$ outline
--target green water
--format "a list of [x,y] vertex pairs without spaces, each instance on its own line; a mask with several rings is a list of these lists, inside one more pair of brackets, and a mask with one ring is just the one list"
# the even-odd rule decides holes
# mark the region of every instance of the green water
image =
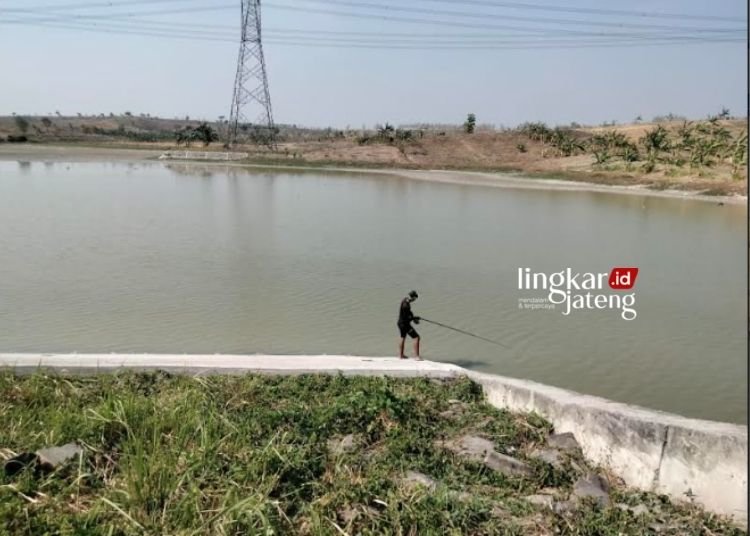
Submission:
[[[746,288],[746,207],[672,199],[595,193],[517,190],[433,183],[361,174],[243,172],[237,169],[148,163],[0,163],[0,351],[339,354],[396,355],[398,301],[413,287],[421,293],[414,312],[504,342],[506,349],[426,324],[419,325],[425,357],[697,417],[746,423]],[[614,266],[637,266],[640,270],[635,288],[636,320],[624,321],[617,310],[578,311],[566,317],[559,311],[519,309],[519,298],[546,295],[518,291],[518,267],[554,273],[568,267],[580,272],[608,272]]]

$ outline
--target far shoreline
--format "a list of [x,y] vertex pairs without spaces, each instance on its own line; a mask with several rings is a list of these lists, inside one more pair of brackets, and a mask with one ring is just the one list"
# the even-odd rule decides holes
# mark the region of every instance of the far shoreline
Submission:
[[[442,183],[534,190],[605,193],[667,198],[738,205],[747,205],[747,195],[706,195],[694,190],[653,189],[638,185],[622,185],[602,184],[565,178],[562,172],[560,178],[550,178],[550,173],[495,172],[487,171],[430,169],[411,169],[380,167],[353,167],[344,163],[340,165],[331,164],[319,165],[290,165],[275,163],[232,162],[195,159],[168,159],[163,161],[217,167],[234,167],[252,169],[343,172],[376,175],[393,176],[413,180]],[[100,147],[78,145],[28,144],[0,144],[0,161],[59,162],[77,163],[111,161],[122,162],[159,162],[158,158],[167,151],[162,150]]]

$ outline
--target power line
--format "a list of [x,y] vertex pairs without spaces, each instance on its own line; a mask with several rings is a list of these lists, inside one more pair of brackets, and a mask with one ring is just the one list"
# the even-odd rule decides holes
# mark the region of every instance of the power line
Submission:
[[[611,47],[630,47],[648,45],[744,42],[742,38],[705,38],[685,36],[654,37],[648,40],[619,39],[599,40],[544,40],[526,41],[510,40],[491,42],[465,42],[459,41],[449,42],[392,42],[384,43],[376,41],[314,37],[300,38],[279,36],[265,39],[269,43],[285,46],[307,46],[333,48],[396,49],[405,50],[515,50]],[[117,34],[231,43],[237,43],[236,39],[226,37],[199,35],[192,32],[170,33],[148,29],[126,28],[108,25],[104,26],[93,23],[68,23],[30,22],[27,24],[62,29],[82,30],[96,33]]]
[[[276,29],[272,28],[264,31],[270,37],[290,38],[301,38],[313,40],[331,40],[343,42],[369,42],[382,43],[384,37],[388,37],[388,43],[401,42],[420,42],[429,43],[430,38],[441,38],[437,43],[448,42],[453,39],[468,42],[507,42],[519,38],[536,37],[536,42],[544,42],[549,37],[536,34],[523,34],[505,35],[496,33],[488,34],[465,33],[457,34],[435,33],[373,32],[336,31],[293,29]],[[88,20],[84,21],[74,19],[66,21],[77,29],[83,26],[104,29],[122,29],[130,31],[184,35],[188,36],[203,36],[227,38],[227,32],[224,28],[236,28],[221,26],[215,31],[211,25],[188,25],[182,29],[180,24],[172,24],[159,21],[133,20],[101,22]],[[701,36],[670,34],[666,35],[652,34],[619,34],[615,37],[624,40],[647,40],[662,39],[701,40]],[[551,36],[558,42],[576,41],[582,38],[565,34],[560,36]],[[29,18],[23,24],[49,25],[58,23],[57,18],[54,23]],[[594,43],[598,39],[611,39],[613,35],[604,34],[585,38]],[[65,22],[66,18],[60,17],[59,22]]]
[[[520,2],[514,2],[487,0],[423,0],[428,2],[450,4],[454,6],[463,6],[467,5],[527,11],[538,11],[585,14],[600,16],[616,16],[632,18],[653,19],[673,19],[703,21],[730,22],[738,22],[736,17],[665,12],[634,11],[604,8],[594,8]],[[125,6],[162,3],[192,2],[197,0],[123,0],[119,1],[82,2],[69,4],[50,4],[19,8],[0,8],[0,12],[31,12],[57,10],[91,9],[100,7],[109,8],[117,8]]]
[[549,50],[599,48],[633,48],[645,46],[689,45],[695,44],[743,43],[747,40],[726,38],[718,39],[681,41],[675,40],[663,42],[653,41],[623,42],[610,42],[553,44],[543,43],[537,45],[529,44],[510,44],[506,45],[484,44],[458,45],[405,45],[375,44],[309,43],[311,42],[285,40],[285,41],[267,40],[267,42],[277,45],[288,46],[338,48],[350,49],[354,48],[392,50],[513,50],[526,50],[545,49]]
[[553,12],[576,13],[594,15],[619,16],[639,18],[699,20],[722,22],[737,22],[736,17],[729,17],[710,15],[698,15],[681,13],[632,11],[612,9],[569,7],[556,5],[482,0],[424,0],[439,3],[449,3],[453,5],[471,5],[522,10],[535,10]]
[[213,41],[231,43],[237,43],[237,39],[205,36],[184,33],[180,34],[154,30],[125,29],[120,27],[112,27],[96,25],[87,25],[80,23],[31,22],[23,23],[29,25],[72,30],[79,30],[110,35],[115,34],[143,36],[184,39],[199,41]]
[[135,5],[166,3],[188,2],[197,0],[128,0],[117,2],[91,2],[67,4],[52,4],[20,8],[4,8],[0,7],[0,13],[31,13],[43,11],[90,9],[103,7],[108,8],[113,8],[125,7]]
[[[577,35],[612,35],[606,33],[566,29],[534,28],[503,25],[471,24],[459,21],[446,21],[433,19],[396,17],[365,13],[345,12],[323,9],[306,8],[293,5],[272,3],[265,7],[312,13],[328,14],[365,19],[375,19],[422,24],[448,25],[479,29],[480,28],[545,34],[557,31],[564,34]],[[226,4],[220,5],[165,9],[150,11],[123,12],[103,14],[49,14],[35,20],[42,22],[55,22],[61,20],[92,20],[131,19],[141,16],[155,16],[219,10],[236,9],[236,5]],[[701,33],[715,33],[726,34],[747,31],[740,28],[699,28],[672,26],[638,25],[617,23],[545,19],[518,17],[509,19],[514,20],[540,23],[601,25],[618,28],[660,29],[670,32],[695,31]],[[493,14],[482,14],[440,10],[431,10],[367,3],[360,3],[343,0],[307,0],[305,1],[375,10],[398,11],[412,13],[445,15],[479,19],[496,18],[509,18]],[[115,4],[106,4],[110,6],[122,6],[163,2],[182,2],[190,0],[132,0]],[[90,3],[88,4],[69,4],[69,6],[99,6],[103,3]],[[6,22],[21,22],[21,19],[3,21]]]
[[[165,9],[150,11],[141,11],[118,13],[112,13],[104,15],[100,14],[68,14],[46,15],[41,18],[31,19],[39,22],[54,22],[62,19],[71,20],[103,20],[128,18],[142,16],[169,15],[197,12],[203,12],[223,10],[236,10],[238,5],[232,4],[226,4],[225,5],[194,7],[188,7],[180,9]],[[25,19],[16,19],[2,22],[23,22]]]
[[[629,35],[646,37],[651,34],[630,34],[626,32],[597,32],[561,29],[538,28],[470,23],[459,21],[449,21],[432,19],[399,17],[370,14],[344,12],[324,9],[314,9],[295,6],[270,4],[265,6],[277,9],[338,15],[357,18],[387,20],[391,21],[466,28],[475,29],[489,29],[515,32],[521,34],[554,36],[559,35],[599,37],[625,36]],[[146,21],[136,17],[182,13],[232,9],[236,9],[235,5],[216,5],[209,7],[190,7],[179,9],[165,9],[153,11],[139,11],[104,15],[98,14],[61,14],[31,19],[35,22],[51,22],[89,20],[100,20],[104,21],[122,19],[129,19],[145,25],[159,25],[164,23],[157,21]],[[704,34],[716,33],[726,35],[744,33],[744,30],[717,29],[704,29]],[[24,23],[31,20],[27,18],[18,18],[10,20],[0,21],[6,23]],[[678,33],[686,30],[676,27],[665,33]],[[139,2],[144,0],[133,0]]]
[[611,28],[625,28],[671,30],[675,29],[698,32],[711,31],[742,30],[742,28],[714,28],[680,27],[669,25],[660,25],[636,23],[580,20],[572,19],[555,19],[532,17],[524,17],[493,13],[474,13],[462,11],[408,7],[362,1],[336,0],[301,0],[307,2],[339,6],[360,9],[393,12],[411,13],[415,14],[470,18],[483,20],[488,19],[495,19],[522,22],[533,22],[539,24],[547,24],[602,27]]
[[[433,40],[424,36],[409,36],[405,34],[401,37],[389,39],[385,42],[377,36],[362,36],[346,37],[322,35],[300,35],[270,32],[275,38],[298,39],[309,41],[325,41],[349,43],[366,42],[380,44],[403,43],[432,44],[449,43],[462,43],[466,44],[477,43],[512,43],[525,42],[516,35],[510,36],[497,35],[487,36],[479,36],[467,34],[452,35],[448,34],[432,34]],[[713,37],[706,37],[686,35],[646,36],[633,35],[635,36],[616,36],[617,40],[626,42],[633,41],[671,41],[675,40],[684,41],[700,40],[704,42],[719,39],[742,39],[721,36]],[[565,36],[556,38],[541,37],[525,41],[531,43],[559,43],[582,42],[595,43],[614,39],[610,36],[597,38],[590,37],[584,38]],[[527,39],[529,36],[519,36]],[[433,39],[437,37],[441,39]]]
[[[383,37],[435,37],[442,36],[465,37],[495,37],[498,33],[449,33],[441,32],[437,33],[413,32],[393,32],[381,31],[377,32],[367,31],[353,31],[308,29],[294,28],[272,28],[264,29],[264,33],[274,32],[279,33],[317,34],[338,35],[369,35]],[[628,33],[622,32],[615,35],[632,36],[644,36],[661,35],[652,33]],[[611,37],[612,33],[597,33],[597,36]],[[739,30],[727,33],[745,34],[745,30]],[[201,27],[215,27],[211,25],[198,25]],[[518,35],[538,35],[535,33],[529,34],[515,34]]]
[[[456,28],[462,28],[529,32],[544,35],[556,35],[554,33],[583,36],[605,36],[622,35],[622,32],[599,32],[559,29],[535,28],[492,24],[470,23],[465,22],[396,16],[372,14],[356,13],[327,9],[305,8],[294,5],[271,3],[264,6],[268,8],[290,11],[341,16],[369,20],[377,19],[385,21],[444,26]],[[720,33],[745,33],[745,30],[716,30]],[[708,30],[704,33],[714,33]]]

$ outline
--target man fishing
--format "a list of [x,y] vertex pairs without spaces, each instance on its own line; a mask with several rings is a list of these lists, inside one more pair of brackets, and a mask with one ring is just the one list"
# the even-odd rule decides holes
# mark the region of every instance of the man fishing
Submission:
[[404,350],[406,336],[409,335],[414,341],[415,360],[421,360],[420,353],[420,337],[410,322],[419,324],[420,318],[412,313],[411,307],[411,303],[417,299],[419,294],[413,290],[401,301],[397,325],[400,333],[399,352],[400,359],[405,359]]

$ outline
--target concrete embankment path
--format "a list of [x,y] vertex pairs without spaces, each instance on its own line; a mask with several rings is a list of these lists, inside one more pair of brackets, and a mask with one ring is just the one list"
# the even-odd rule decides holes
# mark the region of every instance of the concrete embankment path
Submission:
[[632,487],[665,494],[678,501],[694,500],[709,511],[733,517],[739,525],[747,526],[748,469],[747,426],[688,418],[611,401],[529,381],[470,371],[452,364],[391,358],[346,356],[200,355],[108,354],[0,354],[0,368],[10,369],[18,374],[29,374],[41,369],[60,374],[86,374],[114,372],[120,369],[159,370],[185,374],[242,374],[246,373],[289,374],[319,373],[353,375],[383,375],[397,377],[430,377],[443,378],[467,376],[482,386],[489,403],[496,407],[521,412],[536,412],[553,423],[556,432],[573,432],[589,461],[607,468]]
[[35,371],[41,367],[61,373],[80,374],[112,371],[123,368],[141,370],[164,370],[172,372],[190,374],[232,374],[253,372],[274,374],[339,373],[347,375],[385,375],[397,377],[452,377],[466,374],[466,370],[453,364],[394,358],[328,355],[295,355],[291,356],[277,355],[217,355],[115,354],[0,354],[0,367],[9,367],[21,374]]

